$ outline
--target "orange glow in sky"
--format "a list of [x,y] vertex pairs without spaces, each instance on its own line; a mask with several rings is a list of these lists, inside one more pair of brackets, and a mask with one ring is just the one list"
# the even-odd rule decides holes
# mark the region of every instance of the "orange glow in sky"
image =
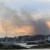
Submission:
[[50,29],[50,21],[49,21],[45,24],[47,24]]
[[7,30],[7,31],[9,34],[9,36],[13,36],[18,35],[16,36],[23,35],[31,35],[31,33],[35,31],[33,27],[31,25],[27,25],[15,26],[8,22],[6,23],[3,22],[3,23],[4,24],[0,23],[0,32],[6,32],[6,28]]

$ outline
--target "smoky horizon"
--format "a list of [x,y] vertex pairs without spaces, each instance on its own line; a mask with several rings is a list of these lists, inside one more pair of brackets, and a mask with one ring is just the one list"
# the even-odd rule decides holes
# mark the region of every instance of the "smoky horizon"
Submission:
[[[46,2],[44,1],[44,3],[38,0],[39,2],[36,2],[34,1],[35,3],[34,4],[31,4],[33,0],[31,0],[31,2],[29,3],[27,1],[24,2],[24,1],[23,2],[17,1],[18,3],[16,4],[16,2],[15,2],[16,0],[14,2],[12,1],[12,4],[11,1],[10,2],[9,1],[8,2],[5,0],[5,1],[2,1],[0,2],[0,37],[5,37],[7,32],[7,37],[14,37],[17,36],[18,37],[18,36],[24,36],[24,35],[40,35],[41,34],[41,35],[50,35],[50,9],[47,9],[50,8],[48,4],[48,2]],[[47,3],[48,6],[48,8],[46,8],[47,6],[45,5]],[[44,4],[43,6],[42,3]],[[26,4],[25,2],[27,2]],[[35,3],[37,3],[36,5]],[[40,8],[40,6],[42,7]],[[6,5],[6,4],[8,4]],[[17,4],[19,4],[17,5]],[[41,4],[39,5],[39,4]],[[25,7],[24,6],[25,5]],[[28,5],[26,6],[26,5]],[[20,7],[20,6],[22,6]],[[27,7],[27,6],[29,6]],[[46,6],[44,7],[44,6]],[[46,0],[47,1],[47,0]],[[15,2],[15,3],[14,2]],[[39,2],[40,2],[40,3]],[[22,3],[22,4],[21,4]],[[28,4],[27,3],[28,3]],[[38,3],[39,3],[39,4]],[[20,4],[21,4],[21,5]],[[34,5],[35,4],[35,5]],[[38,5],[37,4],[38,4]],[[32,7],[31,6],[32,6]],[[30,8],[31,7],[31,8]],[[34,7],[34,8],[33,8]],[[45,9],[46,8],[46,9]]]

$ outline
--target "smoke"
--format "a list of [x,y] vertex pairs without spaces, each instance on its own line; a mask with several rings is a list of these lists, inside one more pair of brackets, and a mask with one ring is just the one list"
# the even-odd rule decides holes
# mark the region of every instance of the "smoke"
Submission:
[[[32,12],[31,10],[30,11],[22,9],[22,10],[18,11],[17,10],[13,10],[13,9],[8,8],[7,7],[2,5],[0,6],[0,20],[2,24],[2,26],[4,30],[7,28],[7,29],[11,29],[8,27],[13,26],[14,28],[19,27],[20,28],[21,26],[24,26],[26,25],[29,26],[29,27],[32,26],[32,30],[34,30],[32,31],[32,35],[37,35],[38,34],[46,35],[49,34],[49,31],[50,30],[47,24],[46,24],[46,20],[45,20],[46,18],[44,16],[42,17],[42,15],[41,16],[38,15],[38,16],[36,16],[38,13],[34,13],[36,11]],[[37,17],[36,21],[34,18]],[[38,18],[38,16],[42,18]],[[32,16],[32,13],[33,13],[33,16]],[[29,31],[31,31],[30,29]],[[49,17],[48,18],[49,19]],[[44,18],[43,17],[44,17]],[[6,25],[5,25],[6,24]],[[31,28],[30,28],[31,29]]]
[[43,20],[40,20],[36,21],[35,25],[34,23],[36,31],[35,32],[36,34],[47,35],[48,35],[49,32],[48,31],[49,29],[46,23],[47,22],[41,21]]

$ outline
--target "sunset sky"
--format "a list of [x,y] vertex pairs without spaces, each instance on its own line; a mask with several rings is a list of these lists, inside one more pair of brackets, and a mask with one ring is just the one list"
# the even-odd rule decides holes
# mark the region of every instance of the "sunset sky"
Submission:
[[[4,37],[6,36],[6,30],[7,32],[7,36],[9,37],[13,36],[11,37],[18,36],[29,35],[42,34],[46,34],[44,33],[49,34],[50,34],[50,0],[0,0],[0,37]],[[1,35],[2,35],[3,36],[1,36]]]

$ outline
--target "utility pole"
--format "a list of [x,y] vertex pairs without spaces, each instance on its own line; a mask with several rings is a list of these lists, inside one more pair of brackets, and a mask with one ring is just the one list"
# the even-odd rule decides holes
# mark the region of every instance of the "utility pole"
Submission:
[[5,32],[5,42],[7,42],[7,24],[6,26],[3,20],[1,21],[3,29]]
[[6,41],[5,41],[7,44],[7,25],[6,28]]

